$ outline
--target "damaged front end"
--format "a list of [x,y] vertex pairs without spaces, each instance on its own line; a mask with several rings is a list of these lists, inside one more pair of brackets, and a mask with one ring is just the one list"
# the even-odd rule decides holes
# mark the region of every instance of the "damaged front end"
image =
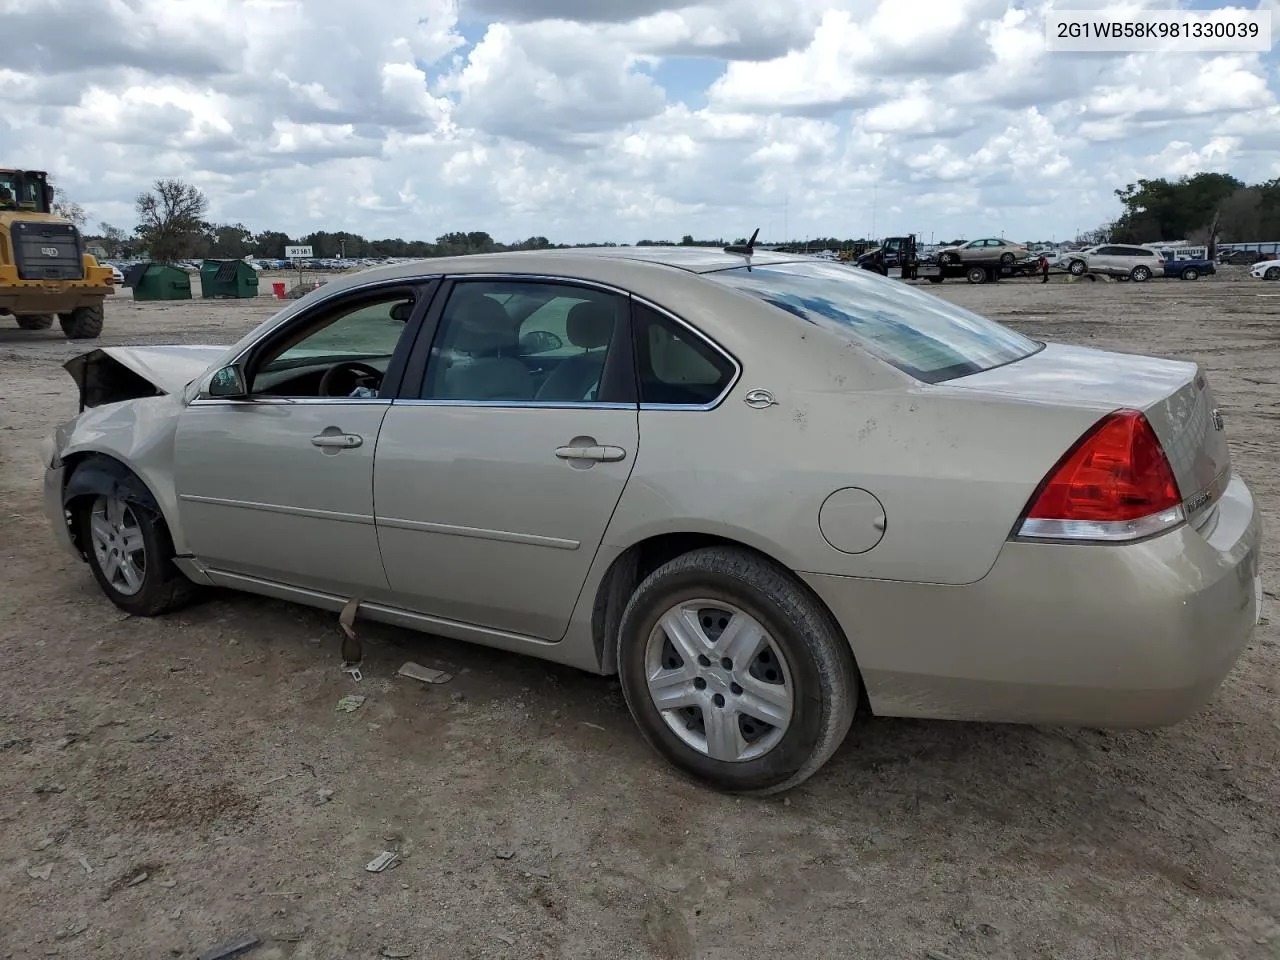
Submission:
[[80,397],[80,411],[127,400],[181,393],[185,386],[204,372],[225,352],[225,348],[213,346],[161,346],[157,347],[112,347],[96,349],[69,360],[64,367],[78,386]]

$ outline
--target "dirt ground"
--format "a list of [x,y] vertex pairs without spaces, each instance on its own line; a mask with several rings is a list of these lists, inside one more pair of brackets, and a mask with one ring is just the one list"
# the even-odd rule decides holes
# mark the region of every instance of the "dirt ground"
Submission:
[[[1267,621],[1222,689],[1198,716],[1170,730],[1126,732],[871,719],[858,724],[830,765],[785,800],[728,799],[680,780],[640,741],[614,682],[504,653],[367,625],[364,681],[341,675],[334,617],[250,596],[219,595],[167,620],[127,619],[103,598],[84,565],[56,550],[39,502],[39,441],[75,408],[74,386],[58,364],[84,349],[51,332],[24,332],[0,320],[0,640],[9,674],[0,709],[0,957],[185,958],[249,932],[262,939],[251,960],[275,958],[909,958],[1280,958],[1280,628]],[[1280,529],[1280,284],[1248,281],[1242,272],[1195,283],[1009,282],[924,288],[1042,338],[1203,360],[1223,405],[1235,460],[1262,505],[1272,540]],[[110,301],[102,344],[229,342],[276,309],[273,300],[134,304],[124,294]],[[394,675],[406,658],[455,673],[450,683],[429,687]],[[1268,617],[1279,617],[1277,551],[1268,549],[1263,568]],[[399,850],[400,866],[376,875],[364,867],[383,850]],[[334,710],[339,698],[359,692],[369,700],[352,714]]]

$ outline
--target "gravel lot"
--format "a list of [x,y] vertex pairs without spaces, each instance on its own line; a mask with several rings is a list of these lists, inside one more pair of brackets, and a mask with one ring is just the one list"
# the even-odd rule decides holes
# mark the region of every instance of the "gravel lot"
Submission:
[[[59,364],[84,349],[51,332],[22,332],[0,319],[0,636],[10,673],[0,710],[0,957],[185,958],[250,931],[263,941],[250,958],[748,958],[1193,958],[1280,957],[1280,644],[1276,622],[1266,623],[1214,701],[1196,718],[1165,731],[1123,732],[879,720],[862,721],[825,771],[783,800],[730,799],[684,783],[641,743],[615,683],[527,659],[372,625],[365,626],[365,678],[359,688],[339,671],[337,622],[327,614],[247,596],[217,596],[167,620],[126,619],[102,597],[85,566],[56,550],[39,504],[39,441],[75,408],[74,386]],[[1042,338],[1202,360],[1223,404],[1235,460],[1262,505],[1271,539],[1280,528],[1280,285],[1246,280],[1241,270],[1196,283],[1008,282],[976,287],[959,282],[924,288]],[[111,299],[101,343],[228,343],[275,310],[273,300],[134,304],[124,294]],[[393,676],[406,658],[455,673],[451,683],[431,687]],[[1263,561],[1268,617],[1279,617],[1276,550]],[[399,850],[400,866],[376,875],[363,869],[382,850]],[[353,714],[335,711],[338,698],[358,691],[370,699]]]

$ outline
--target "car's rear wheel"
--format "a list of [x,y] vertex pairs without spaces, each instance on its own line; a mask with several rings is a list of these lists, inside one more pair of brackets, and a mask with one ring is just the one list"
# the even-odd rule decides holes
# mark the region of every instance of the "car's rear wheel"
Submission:
[[1268,280],[1280,280],[1280,267],[1271,267],[1264,271],[1263,277]]
[[678,769],[720,790],[759,794],[777,793],[799,784],[816,772],[841,743],[852,721],[860,689],[849,645],[825,608],[792,576],[766,559],[744,549],[714,547],[689,552],[663,565],[642,581],[623,614],[619,632],[619,676],[628,706],[647,741]]
[[1194,268],[1187,268],[1182,272],[1181,277],[1184,280],[1193,281],[1199,279],[1199,272]]
[[45,314],[41,315],[18,315],[16,319],[19,327],[24,330],[42,330],[51,328],[53,323],[54,318],[52,314]]
[[120,609],[137,616],[155,616],[178,608],[190,600],[195,588],[172,564],[174,553],[169,533],[162,517],[142,504],[115,494],[77,497],[74,515],[78,539],[94,576],[103,592]]
[[1144,282],[1150,279],[1152,275],[1151,271],[1148,267],[1139,265],[1133,268],[1130,274],[1130,278],[1135,282]]

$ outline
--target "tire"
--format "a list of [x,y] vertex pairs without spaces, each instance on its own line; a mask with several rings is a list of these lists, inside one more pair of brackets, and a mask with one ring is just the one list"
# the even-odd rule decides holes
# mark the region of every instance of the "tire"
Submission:
[[72,340],[95,339],[100,335],[104,322],[104,310],[102,302],[98,304],[78,307],[69,314],[63,314],[59,316],[60,325],[67,338]]
[[1011,266],[1015,261],[1015,256],[1010,252],[1002,253],[999,259],[1002,266]]
[[1181,279],[1191,281],[1197,280],[1199,277],[1199,272],[1194,268],[1186,268],[1181,275]]
[[951,252],[940,254],[939,259],[941,263],[950,264],[958,264],[960,261],[959,255]]
[[1078,277],[1084,275],[1087,270],[1087,265],[1085,261],[1079,260],[1072,260],[1069,265],[1068,269],[1071,274]]
[[[76,499],[73,514],[78,542],[102,591],[119,609],[136,616],[153,617],[175,610],[189,602],[197,589],[172,563],[174,552],[167,527],[162,517],[148,506],[113,495],[87,495]],[[118,552],[116,557],[110,556],[113,549]]]
[[[618,634],[617,663],[624,697],[641,733],[654,749],[680,771],[706,785],[728,792],[764,795],[786,791],[812,776],[841,744],[853,720],[861,689],[850,646],[830,614],[797,580],[765,558],[741,548],[713,547],[691,551],[659,567],[639,585],[623,613]],[[734,648],[715,648],[725,625],[739,619],[742,626],[764,630],[749,666],[693,657],[692,650],[703,650],[717,657]],[[670,691],[695,702],[664,710],[656,704],[649,677],[669,673]],[[685,609],[695,620],[684,641],[686,653],[680,654],[661,624],[668,616],[679,617]],[[707,716],[719,717],[726,737],[717,751],[736,759],[717,758],[707,730]],[[784,721],[770,724],[762,713],[734,709],[734,704],[748,704],[753,696],[756,710],[789,710]],[[786,699],[790,706],[779,706],[778,696]]]
[[970,267],[966,274],[966,278],[970,284],[981,284],[986,282],[987,278],[987,272],[983,267]]
[[1129,276],[1134,282],[1144,282],[1150,279],[1152,275],[1150,268],[1140,265],[1133,268]]
[[1264,271],[1263,277],[1268,280],[1280,280],[1280,267],[1271,267]]
[[939,284],[943,282],[944,278],[940,276],[929,276],[927,278],[930,283]]
[[20,315],[16,317],[17,322],[19,327],[24,330],[43,330],[51,328],[55,317],[47,315]]

